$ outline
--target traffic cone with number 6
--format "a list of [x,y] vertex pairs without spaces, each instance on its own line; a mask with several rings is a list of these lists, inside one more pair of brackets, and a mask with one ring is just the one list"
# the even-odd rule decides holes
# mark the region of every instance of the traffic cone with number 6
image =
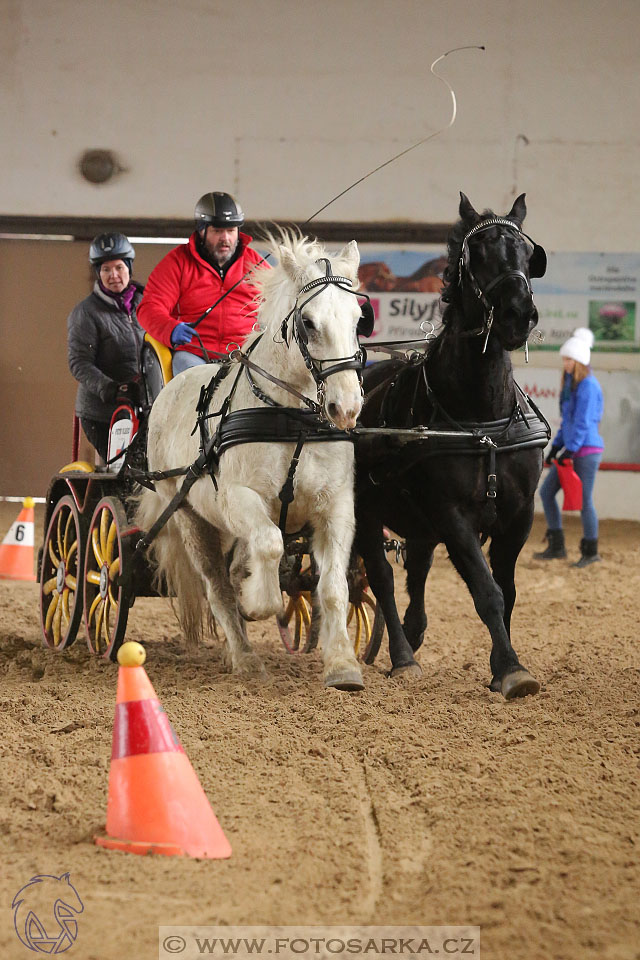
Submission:
[[34,500],[30,497],[23,499],[23,507],[17,519],[10,528],[0,546],[0,579],[7,579],[35,581],[34,566]]

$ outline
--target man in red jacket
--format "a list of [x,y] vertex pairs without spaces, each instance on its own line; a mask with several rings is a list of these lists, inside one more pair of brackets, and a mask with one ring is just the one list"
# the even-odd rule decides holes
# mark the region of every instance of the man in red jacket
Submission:
[[226,355],[228,343],[242,343],[253,327],[256,316],[256,289],[245,276],[263,258],[249,246],[252,237],[238,231],[244,220],[243,210],[230,194],[222,192],[208,192],[199,199],[195,208],[195,230],[187,243],[172,250],[159,262],[150,275],[137,314],[140,325],[156,339],[173,350],[173,375],[188,368],[205,362],[200,346],[193,332],[194,325],[207,352]]

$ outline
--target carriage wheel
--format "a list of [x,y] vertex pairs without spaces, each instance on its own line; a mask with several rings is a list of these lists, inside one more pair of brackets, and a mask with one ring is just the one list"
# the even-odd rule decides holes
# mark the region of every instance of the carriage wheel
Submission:
[[48,647],[60,651],[75,641],[82,613],[82,601],[81,596],[83,555],[84,551],[83,538],[85,527],[74,500],[70,495],[65,495],[56,503],[48,527],[44,541],[40,574],[40,607],[43,641]]
[[317,644],[317,634],[312,625],[312,601],[310,592],[305,591],[291,595],[283,594],[285,606],[283,614],[276,619],[281,638],[287,652],[292,654],[300,651],[302,642],[302,652],[309,653]]
[[133,552],[132,534],[122,503],[111,497],[105,497],[97,505],[90,524],[86,554],[84,578],[84,605],[87,642],[91,652],[115,661],[118,650],[124,639],[130,605],[133,599],[133,580],[132,576]]
[[355,655],[368,664],[373,663],[380,647],[385,627],[384,616],[378,603],[369,591],[369,587],[362,558],[353,553],[351,559],[348,572],[349,594],[350,601],[347,624],[354,646]]
[[[285,598],[285,610],[282,616],[277,619],[278,627],[283,644],[289,653],[303,652],[307,653],[316,648],[318,641],[318,620],[313,615],[312,599],[308,591]],[[347,621],[347,627],[353,639],[355,655],[368,664],[372,664],[379,651],[385,628],[384,617],[377,601],[364,590],[359,601],[350,603]]]
[[385,623],[382,611],[377,601],[367,590],[363,590],[360,599],[356,602],[350,602],[347,625],[354,640],[354,651],[357,657],[367,664],[372,664],[379,651],[385,628]]

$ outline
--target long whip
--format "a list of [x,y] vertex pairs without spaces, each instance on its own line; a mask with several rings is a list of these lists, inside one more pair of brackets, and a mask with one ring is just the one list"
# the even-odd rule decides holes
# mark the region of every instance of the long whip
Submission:
[[[439,136],[452,127],[455,122],[457,114],[457,102],[454,90],[450,83],[434,69],[437,64],[452,54],[467,49],[485,50],[485,45],[462,45],[450,50],[441,55],[433,61],[430,67],[430,72],[447,87],[451,98],[451,116],[448,123],[443,127],[421,139],[380,164],[355,181],[327,202],[303,222],[301,226],[306,226],[330,206],[357,186],[376,173],[429,141]],[[261,260],[257,262],[231,287],[220,296],[191,326],[195,327],[231,292],[241,283],[245,281],[253,272],[269,259],[272,254],[266,254]]]
[[435,66],[451,54],[466,49],[486,50],[484,45],[467,45],[451,49],[434,60],[430,68],[430,72],[447,87],[451,97],[452,105],[451,117],[447,125],[423,138],[393,156],[377,166],[366,174],[358,179],[331,199],[308,218],[302,225],[305,226],[337,200],[374,174],[429,141],[437,137],[452,127],[455,122],[457,113],[457,103],[454,90],[447,80],[434,70]]

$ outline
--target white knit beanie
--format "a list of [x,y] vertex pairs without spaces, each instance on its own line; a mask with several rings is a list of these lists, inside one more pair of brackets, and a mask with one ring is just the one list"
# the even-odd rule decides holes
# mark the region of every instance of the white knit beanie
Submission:
[[589,329],[581,327],[574,330],[571,337],[564,343],[560,349],[560,356],[572,359],[586,366],[589,366],[590,360],[591,348],[594,342],[594,333]]

